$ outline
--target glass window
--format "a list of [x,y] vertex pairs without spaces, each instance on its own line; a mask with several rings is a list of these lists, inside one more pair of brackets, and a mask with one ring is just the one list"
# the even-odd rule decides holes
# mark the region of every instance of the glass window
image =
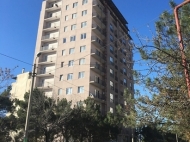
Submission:
[[87,22],[86,21],[81,23],[81,28],[85,28],[83,27],[87,26]]
[[67,73],[67,80],[72,80],[73,78],[73,73],[69,73],[68,75]]
[[68,66],[73,66],[74,64],[74,60],[71,60],[68,62]]
[[71,25],[71,30],[75,30],[76,28],[76,24],[72,24],[74,25]]
[[86,15],[87,14],[87,10],[83,10],[82,12],[82,16]]
[[110,25],[110,30],[113,32],[114,29],[111,23]]
[[113,113],[113,109],[114,108],[110,107],[110,112]]
[[127,74],[126,73],[126,69],[124,68],[123,68],[123,73]]
[[78,78],[84,78],[84,76],[85,72],[83,71],[81,72],[80,73],[79,71]]
[[113,63],[114,61],[113,57],[110,57],[110,62]]
[[114,95],[110,93],[110,102],[113,103],[114,102],[113,98],[114,100],[113,96]]
[[62,50],[62,56],[66,55],[65,54],[65,50]]
[[73,8],[77,7],[78,3],[79,2],[75,2],[74,4],[73,2]]
[[86,33],[82,33],[84,34],[81,34],[81,39],[86,39]]
[[64,62],[61,62],[61,67],[65,66],[64,65]]
[[61,95],[62,93],[62,89],[58,89],[58,95]]
[[126,63],[126,59],[124,58],[123,57],[123,62]]
[[78,93],[84,93],[84,86],[79,86],[78,89]]
[[66,38],[63,38],[63,43],[66,43]]
[[113,54],[114,49],[113,46],[110,45],[110,50]]
[[87,0],[83,0],[82,3],[83,6],[85,4],[89,1]]
[[65,21],[69,20],[68,19],[68,15],[65,16]]
[[74,48],[70,48],[69,50],[69,54],[73,54],[74,52]]
[[71,36],[70,39],[70,41],[75,41],[76,40],[76,36]]
[[110,82],[110,86],[113,87],[114,85],[114,84],[111,80]]
[[63,79],[63,75],[60,75],[59,80],[60,81],[64,80]]
[[70,9],[69,8],[69,5],[66,5],[66,10]]
[[72,19],[76,18],[77,17],[77,13],[73,13],[72,15]]
[[79,65],[83,65],[85,62],[85,58],[83,58],[79,60]]
[[64,28],[64,32],[67,32],[68,28],[66,25]]
[[114,73],[113,69],[110,69],[110,73],[113,74],[114,74]]
[[86,47],[85,44],[84,46],[80,46],[80,52],[81,52],[85,51]]
[[113,36],[110,34],[110,41],[113,42],[114,40]]
[[125,85],[127,85],[127,83],[126,79],[123,79],[124,86]]
[[70,88],[66,88],[66,94],[69,95],[67,94],[72,94],[72,87],[68,87]]

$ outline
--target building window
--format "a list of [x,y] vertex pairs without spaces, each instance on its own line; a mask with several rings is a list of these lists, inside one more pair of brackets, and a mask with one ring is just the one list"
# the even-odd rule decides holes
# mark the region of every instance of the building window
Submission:
[[87,10],[83,10],[82,12],[82,16],[87,15]]
[[61,67],[65,66],[64,65],[64,62],[61,62]]
[[71,60],[68,62],[68,66],[73,66],[74,64],[74,60]]
[[83,28],[87,26],[87,21],[81,23],[81,28]]
[[65,21],[69,20],[68,19],[68,15],[65,16]]
[[81,39],[86,39],[86,33],[82,33],[84,34],[81,34]]
[[110,34],[110,41],[113,42],[114,40],[113,36]]
[[126,79],[123,79],[123,85],[127,86],[127,82]]
[[75,30],[76,28],[76,24],[72,24],[74,25],[71,25],[71,30]]
[[66,93],[67,95],[72,94],[72,87],[68,87],[70,88],[66,88]]
[[85,72],[83,71],[81,72],[80,73],[79,71],[78,78],[84,78],[84,76]]
[[80,52],[84,52],[86,48],[85,44],[84,46],[80,46]]
[[89,1],[87,0],[83,0],[82,3],[83,6],[85,4]]
[[110,93],[110,102],[113,103],[114,101],[113,94]]
[[64,28],[64,32],[67,32],[68,28],[66,25]]
[[114,60],[113,57],[110,57],[110,62],[112,66],[114,64]]
[[58,89],[58,95],[62,95],[62,89]]
[[126,76],[126,70],[127,69],[123,68],[123,72]]
[[110,76],[113,77],[114,77],[114,73],[113,69],[110,69]]
[[79,65],[83,65],[85,62],[85,58],[81,58],[79,61]]
[[110,112],[113,113],[113,109],[114,108],[110,107]]
[[63,43],[66,43],[66,38],[63,38]]
[[70,9],[69,8],[69,5],[66,5],[66,10]]
[[126,59],[125,58],[122,59],[124,64],[125,62],[126,64]]
[[72,19],[76,18],[77,17],[77,13],[73,13],[72,15]]
[[73,2],[73,8],[77,7],[78,3],[79,2],[75,2],[74,4]]
[[78,93],[84,93],[84,86],[79,86],[78,89]]
[[69,54],[73,54],[74,52],[74,48],[70,48],[69,50]]
[[63,75],[60,75],[59,80],[60,81],[64,80],[63,79]]
[[111,80],[110,82],[110,87],[113,91],[114,89],[114,84]]
[[73,73],[69,73],[68,75],[67,73],[67,80],[72,80],[73,78]]
[[66,55],[65,54],[65,50],[62,50],[62,56]]
[[112,47],[110,44],[110,52],[113,53],[114,51],[113,45]]
[[76,36],[71,36],[70,39],[71,42],[76,40]]
[[113,33],[114,29],[113,26],[114,25],[110,24],[110,29]]

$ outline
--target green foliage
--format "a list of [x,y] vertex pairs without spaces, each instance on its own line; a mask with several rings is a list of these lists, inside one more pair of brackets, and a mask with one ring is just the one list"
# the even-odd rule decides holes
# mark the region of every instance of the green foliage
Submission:
[[[144,84],[149,93],[145,96],[138,96],[136,99],[136,105],[135,105],[137,112],[137,123],[140,126],[149,126],[165,133],[178,134],[179,137],[185,140],[190,140],[190,102],[188,101],[187,88],[185,79],[184,74],[184,68],[185,68],[182,64],[182,59],[178,41],[176,27],[174,18],[174,14],[164,11],[159,18],[159,20],[155,23],[156,27],[156,35],[148,40],[154,42],[142,44],[141,47],[138,47],[143,59],[145,59],[150,68],[151,75],[147,76],[144,76],[142,84]],[[190,33],[190,17],[189,19],[190,11],[190,5],[188,4],[182,7],[179,11],[179,15],[183,40],[185,47],[185,54],[188,62],[190,55],[190,39],[189,41]],[[173,8],[176,4],[173,2],[170,3]],[[141,78],[142,80],[143,74],[136,76]]]

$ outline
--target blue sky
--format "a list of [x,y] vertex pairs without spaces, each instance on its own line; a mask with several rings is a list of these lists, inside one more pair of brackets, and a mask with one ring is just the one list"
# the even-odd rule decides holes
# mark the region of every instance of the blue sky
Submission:
[[[32,64],[33,60],[35,46],[38,27],[38,23],[41,7],[42,0],[5,0],[1,1],[0,10],[0,53],[2,53],[21,60]],[[160,1],[152,0],[113,0],[116,5],[128,22],[128,26],[130,30],[130,33],[134,41],[137,42],[138,41],[136,37],[133,32],[132,32],[134,28],[137,29],[140,34],[149,36],[150,34],[148,27],[147,29],[147,24],[153,27],[155,22],[158,18],[161,13],[165,10],[171,10],[169,4],[169,0],[158,0]],[[32,70],[32,66],[8,58],[0,55],[0,67],[4,67],[13,68],[19,66],[12,72],[16,75],[21,73],[22,68],[25,68],[27,72]],[[174,0],[178,4],[182,2],[182,0]],[[139,68],[136,65],[135,68]]]

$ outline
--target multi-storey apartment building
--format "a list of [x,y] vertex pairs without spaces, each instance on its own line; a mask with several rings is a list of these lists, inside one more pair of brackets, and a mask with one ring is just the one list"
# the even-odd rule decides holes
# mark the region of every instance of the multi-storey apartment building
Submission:
[[128,32],[127,23],[125,19],[111,0],[44,0],[42,4],[35,53],[41,52],[41,56],[36,61],[37,67],[37,73],[35,83],[35,87],[43,90],[45,94],[52,97],[57,100],[64,98],[72,100],[74,104],[78,104],[88,97],[94,98],[98,104],[100,104],[102,112],[110,111],[114,113],[115,105],[119,104],[124,105],[123,93],[126,87],[133,94],[133,84],[132,70],[133,66],[132,61],[132,53],[130,43],[131,38]]

